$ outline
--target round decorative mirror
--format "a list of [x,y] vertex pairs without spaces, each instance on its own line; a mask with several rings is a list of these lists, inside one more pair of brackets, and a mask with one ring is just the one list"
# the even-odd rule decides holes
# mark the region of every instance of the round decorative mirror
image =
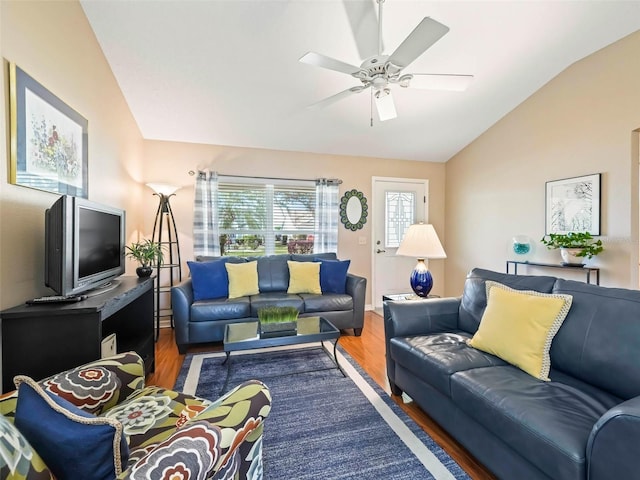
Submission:
[[355,189],[346,192],[341,199],[340,208],[340,219],[345,228],[354,231],[362,229],[367,220],[368,210],[367,201],[362,192]]

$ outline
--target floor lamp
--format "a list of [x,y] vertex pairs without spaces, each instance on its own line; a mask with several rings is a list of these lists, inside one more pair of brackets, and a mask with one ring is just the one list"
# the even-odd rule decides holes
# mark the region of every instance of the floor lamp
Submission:
[[[171,303],[171,287],[182,279],[180,249],[176,225],[169,199],[179,187],[171,185],[158,183],[150,183],[146,185],[153,190],[155,195],[159,197],[159,203],[155,218],[152,236],[153,241],[159,243],[163,251],[163,261],[157,264],[157,268],[155,292],[156,342],[159,335],[160,317],[170,317],[172,329],[174,327]],[[163,308],[163,304],[169,306]]]
[[446,254],[438,237],[433,226],[430,224],[419,223],[411,225],[407,230],[395,255],[414,257],[418,259],[418,263],[412,272],[410,279],[411,286],[416,295],[426,298],[431,290],[433,285],[433,279],[424,261],[426,259],[441,259],[446,258]]

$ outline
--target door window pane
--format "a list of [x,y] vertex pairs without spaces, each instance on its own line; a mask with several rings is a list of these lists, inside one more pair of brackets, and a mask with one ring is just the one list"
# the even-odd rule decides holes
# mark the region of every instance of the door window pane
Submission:
[[385,191],[385,247],[390,248],[399,248],[400,242],[409,226],[415,222],[416,197],[415,192],[393,191]]

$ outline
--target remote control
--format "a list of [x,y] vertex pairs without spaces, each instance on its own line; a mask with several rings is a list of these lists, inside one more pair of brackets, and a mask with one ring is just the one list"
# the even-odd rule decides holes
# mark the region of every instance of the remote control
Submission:
[[27,301],[26,303],[30,305],[38,304],[53,303],[72,303],[81,301],[86,299],[88,297],[85,295],[80,295],[78,296],[47,296],[35,298]]

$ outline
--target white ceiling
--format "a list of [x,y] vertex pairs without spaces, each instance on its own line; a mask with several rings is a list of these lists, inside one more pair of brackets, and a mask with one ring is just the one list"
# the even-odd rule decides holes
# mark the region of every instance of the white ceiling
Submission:
[[370,90],[348,98],[319,111],[306,109],[308,105],[360,83],[346,74],[298,63],[299,57],[311,50],[355,65],[361,62],[343,0],[164,0],[160,1],[80,0],[91,25],[143,135],[147,139],[441,162],[449,159],[552,78],[573,63],[640,28],[640,1],[427,1],[385,0],[383,14],[384,53],[390,54],[426,15],[450,27],[450,31],[403,72],[474,74],[474,81],[466,92],[440,92],[392,87],[398,118],[380,123],[375,115],[370,127]]

